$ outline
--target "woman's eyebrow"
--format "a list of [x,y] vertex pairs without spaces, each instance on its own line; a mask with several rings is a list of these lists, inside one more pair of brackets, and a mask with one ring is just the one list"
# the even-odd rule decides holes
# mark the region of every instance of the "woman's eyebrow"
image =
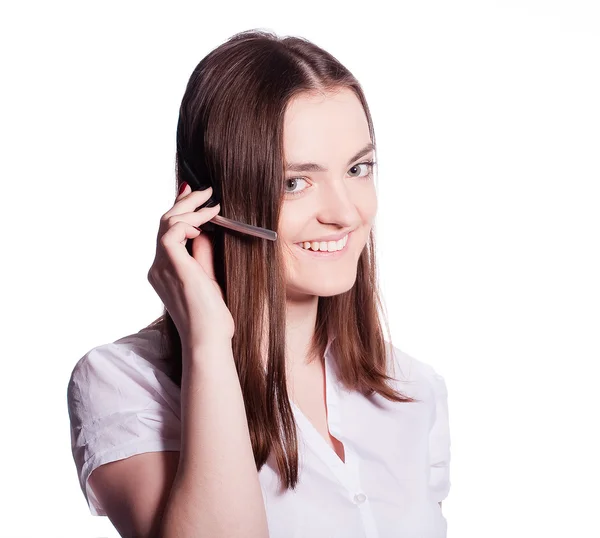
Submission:
[[[326,168],[318,164],[314,163],[286,163],[286,172],[327,172]],[[348,162],[347,166],[351,165],[355,161],[363,156],[369,152],[375,149],[375,144],[370,143],[356,153]]]

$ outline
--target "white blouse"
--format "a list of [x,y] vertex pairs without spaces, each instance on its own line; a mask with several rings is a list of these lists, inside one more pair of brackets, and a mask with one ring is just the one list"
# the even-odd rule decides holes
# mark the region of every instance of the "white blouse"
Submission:
[[[358,393],[345,390],[338,382],[330,341],[325,354],[326,401],[329,430],[345,447],[345,464],[292,401],[292,406],[298,428],[299,450],[299,481],[296,490],[280,493],[276,464],[271,456],[260,471],[259,476],[271,538],[446,538],[447,523],[438,504],[449,494],[450,439],[447,392],[444,379],[430,366],[393,347],[394,388],[421,401],[412,403],[391,402],[377,394],[367,398]],[[107,515],[87,482],[91,472],[100,465],[146,452],[180,450],[180,389],[167,375],[168,362],[159,354],[159,330],[145,328],[139,332],[91,349],[76,363],[69,381],[67,395],[71,429],[71,446],[81,488],[93,516]]]

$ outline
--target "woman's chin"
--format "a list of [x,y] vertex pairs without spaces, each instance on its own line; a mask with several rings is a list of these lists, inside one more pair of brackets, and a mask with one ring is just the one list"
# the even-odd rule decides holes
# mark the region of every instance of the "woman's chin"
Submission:
[[354,274],[345,276],[339,274],[333,275],[329,278],[320,277],[317,281],[288,284],[288,296],[294,297],[303,296],[312,296],[329,297],[345,293],[353,287],[356,280],[356,271]]

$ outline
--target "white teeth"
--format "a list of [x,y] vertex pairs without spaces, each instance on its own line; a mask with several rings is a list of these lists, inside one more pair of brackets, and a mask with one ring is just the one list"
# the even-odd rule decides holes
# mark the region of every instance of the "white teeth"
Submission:
[[306,241],[302,243],[297,243],[300,247],[308,250],[330,252],[341,250],[346,245],[348,238],[348,234],[345,237],[337,241],[320,242],[314,241],[312,242]]

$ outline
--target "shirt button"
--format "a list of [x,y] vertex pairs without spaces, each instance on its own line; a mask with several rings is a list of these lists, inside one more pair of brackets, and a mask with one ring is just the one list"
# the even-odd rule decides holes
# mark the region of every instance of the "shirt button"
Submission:
[[354,502],[357,504],[362,504],[367,498],[367,496],[363,493],[359,493],[354,496]]

